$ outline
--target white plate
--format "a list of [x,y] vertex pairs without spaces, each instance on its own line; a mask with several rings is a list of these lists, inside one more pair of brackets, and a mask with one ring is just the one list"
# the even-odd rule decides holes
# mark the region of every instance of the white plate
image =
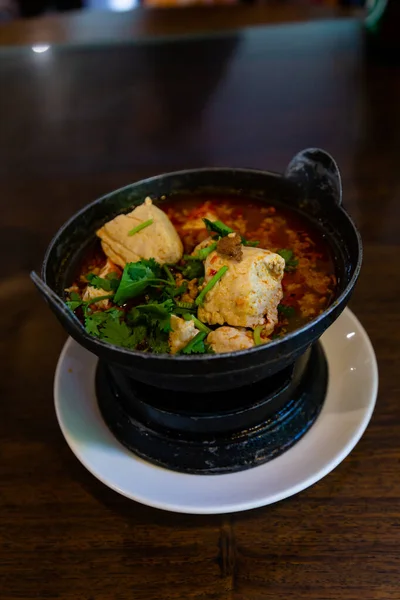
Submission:
[[129,498],[156,508],[185,513],[201,514],[224,513],[247,510],[276,502],[302,491],[328,474],[351,452],[363,434],[373,413],[378,387],[378,371],[374,350],[364,329],[351,311],[347,308],[338,319],[324,334],[321,339],[329,364],[329,381],[326,400],[317,421],[298,443],[282,455],[268,463],[239,473],[219,475],[196,475],[184,474],[157,467],[137,457],[118,442],[107,428],[100,414],[95,395],[94,380],[97,358],[71,339],[66,342],[56,369],[54,391],[57,416],[62,431],[71,449],[86,468],[107,486]]

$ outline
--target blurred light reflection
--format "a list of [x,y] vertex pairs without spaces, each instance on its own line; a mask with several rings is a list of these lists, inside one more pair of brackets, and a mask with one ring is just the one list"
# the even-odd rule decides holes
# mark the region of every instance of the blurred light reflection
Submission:
[[43,53],[49,50],[51,46],[47,45],[34,45],[36,46],[32,46],[32,51],[39,54]]
[[118,11],[126,11],[130,10],[134,8],[138,5],[138,0],[109,0],[109,6],[111,10]]

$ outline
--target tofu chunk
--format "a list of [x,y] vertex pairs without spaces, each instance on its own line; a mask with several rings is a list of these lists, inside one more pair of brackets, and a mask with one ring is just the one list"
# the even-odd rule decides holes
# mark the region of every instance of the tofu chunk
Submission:
[[208,211],[203,214],[193,219],[189,218],[182,227],[183,230],[194,230],[198,231],[206,228],[203,218],[206,218],[211,221],[215,221],[218,220],[218,216],[212,212]]
[[172,330],[169,335],[169,343],[171,351],[171,354],[175,354],[183,348],[196,336],[199,331],[195,326],[193,321],[186,321],[183,319],[172,314],[171,319],[171,324]]
[[194,255],[199,251],[207,247],[213,243],[214,243],[215,239],[214,241],[211,237],[208,237],[198,244],[196,246],[191,254]]
[[248,330],[225,326],[222,326],[208,334],[207,341],[216,353],[220,353],[231,352],[251,348],[255,346],[252,332]]
[[[108,295],[110,293],[104,290],[96,288],[92,286],[88,285],[82,297],[83,301],[88,301],[97,297]],[[121,276],[121,270],[108,258],[105,265],[98,274],[99,277],[104,278],[108,275],[114,272]],[[106,310],[112,306],[109,300],[102,300],[93,304],[97,307]]]
[[198,318],[202,321],[211,325],[218,324],[222,325],[226,324],[238,327],[254,328],[258,325],[266,325],[267,332],[272,331],[278,320],[277,308],[283,295],[281,282],[284,274],[285,262],[281,256],[267,250],[251,247],[243,247],[243,259],[239,262],[220,255],[215,251],[208,256],[205,262],[205,284],[209,281],[216,272],[226,265],[229,269],[207,294],[203,303],[198,309]]
[[[127,262],[136,262],[142,259],[153,258],[161,264],[169,263],[174,264],[181,259],[183,252],[183,245],[176,230],[166,214],[152,203],[151,198],[146,198],[145,202],[126,215],[119,215],[107,223],[96,232],[101,239],[102,247],[106,255],[115,263],[123,268]],[[133,228],[152,218],[153,223],[131,236],[127,235]]]

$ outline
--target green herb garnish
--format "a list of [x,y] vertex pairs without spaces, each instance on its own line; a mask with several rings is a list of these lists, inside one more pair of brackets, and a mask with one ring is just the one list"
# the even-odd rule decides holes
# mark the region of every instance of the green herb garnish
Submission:
[[145,316],[149,325],[158,328],[163,332],[167,332],[171,331],[171,315],[175,305],[171,298],[161,303],[157,303],[155,302],[143,305],[139,305],[133,308],[131,313],[134,321],[140,316]]
[[284,316],[284,317],[289,318],[295,315],[296,312],[294,307],[282,304],[279,304],[278,307],[278,312]]
[[104,279],[92,273],[90,273],[85,277],[91,286],[97,289],[101,289],[108,292],[115,291],[119,288],[120,279],[116,273],[109,273]]
[[228,235],[229,233],[233,233],[235,231],[221,221],[217,220],[215,221],[211,221],[207,218],[203,218],[203,222],[204,222],[208,231],[217,233],[219,236],[224,237]]
[[203,332],[199,332],[195,337],[190,340],[188,344],[179,352],[186,355],[191,354],[201,354],[205,353],[207,349],[204,340],[207,336],[207,333]]
[[194,324],[197,329],[202,332],[207,334],[211,332],[211,329],[210,329],[196,317],[191,314],[187,313],[183,315],[183,316],[186,321],[193,321]]
[[253,336],[254,342],[256,346],[261,345],[265,342],[264,341],[261,337],[261,333],[264,327],[263,325],[256,326],[253,332]]
[[[230,233],[234,233],[234,230],[219,220],[215,221],[210,221],[209,219],[203,218],[203,220],[209,232],[215,232],[221,237],[225,237]],[[243,245],[248,246],[254,247],[259,245],[260,241],[249,241],[241,235],[241,240]]]
[[120,283],[115,295],[114,300],[116,304],[122,305],[130,299],[138,296],[142,294],[149,285],[160,283],[165,284],[167,280],[160,279],[161,267],[153,258],[146,260],[142,260],[135,263],[127,263],[124,269]]
[[163,265],[163,269],[166,274],[167,278],[172,285],[175,286],[175,280],[170,270],[167,265]]
[[183,294],[187,291],[188,284],[185,280],[180,286],[171,287],[167,287],[165,288],[165,292],[170,298],[174,298]]
[[197,259],[191,260],[187,262],[187,263],[182,270],[182,275],[187,279],[191,280],[195,278],[199,278],[204,276],[204,266],[203,261]]
[[86,315],[85,320],[85,327],[87,332],[111,344],[128,348],[134,348],[137,344],[136,339],[131,328],[123,321],[124,313],[117,309],[113,308],[106,311],[97,311]]
[[128,232],[128,236],[132,236],[145,228],[151,225],[154,221],[152,218],[141,223],[132,229]]
[[211,278],[195,300],[195,304],[198,306],[201,305],[206,295],[214,286],[218,281],[228,270],[228,266],[225,265],[219,269],[217,273]]
[[102,326],[100,335],[101,339],[112,344],[119,346],[130,348],[134,347],[134,342],[132,338],[132,330],[121,317],[123,316],[120,311],[117,311],[120,315],[110,313],[107,319]]
[[83,302],[79,294],[75,292],[71,292],[69,295],[70,300],[66,301],[66,305],[70,308],[70,310],[74,311],[78,308],[83,304]]
[[209,245],[199,250],[193,255],[184,255],[184,259],[187,260],[199,260],[204,261],[210,253],[211,254],[217,247],[217,242],[214,242]]
[[187,281],[183,281],[183,282],[178,288],[177,286],[173,292],[173,297],[182,295],[182,294],[186,293],[186,292],[188,288],[188,283]]
[[149,332],[147,340],[150,348],[154,353],[162,354],[166,354],[170,353],[169,338],[168,334],[156,329]]
[[176,307],[191,311],[196,309],[196,306],[194,302],[187,302],[177,301],[176,303]]
[[66,305],[74,312],[78,308],[82,306],[85,314],[86,314],[91,304],[94,304],[103,300],[113,299],[114,295],[112,294],[94,297],[87,301],[83,301],[80,296],[75,292],[70,293],[70,300],[66,301]]
[[282,249],[277,251],[277,255],[278,253],[285,261],[285,271],[289,272],[295,270],[298,265],[298,260],[295,256],[292,250],[288,249]]

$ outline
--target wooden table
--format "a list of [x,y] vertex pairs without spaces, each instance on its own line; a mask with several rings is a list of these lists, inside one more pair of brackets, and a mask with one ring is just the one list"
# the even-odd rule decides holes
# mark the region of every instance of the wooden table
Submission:
[[[187,41],[55,47],[40,55],[28,48],[0,49],[0,166],[1,188],[0,354],[1,374],[0,463],[0,599],[129,600],[166,599],[281,600],[398,600],[400,596],[399,302],[400,192],[398,169],[400,142],[400,76],[396,68],[370,64],[364,60],[362,30],[358,21],[349,19],[253,29]],[[134,503],[106,488],[83,468],[66,445],[55,419],[52,388],[55,366],[66,336],[27,278],[31,268],[38,268],[50,237],[74,211],[104,193],[142,177],[167,170],[208,165],[238,165],[282,171],[293,154],[307,146],[322,146],[336,157],[343,172],[345,205],[358,223],[365,245],[365,263],[351,306],[368,331],[376,350],[380,371],[380,392],[373,420],[359,445],[335,471],[305,492],[273,506],[231,516],[197,517],[165,513]]]

